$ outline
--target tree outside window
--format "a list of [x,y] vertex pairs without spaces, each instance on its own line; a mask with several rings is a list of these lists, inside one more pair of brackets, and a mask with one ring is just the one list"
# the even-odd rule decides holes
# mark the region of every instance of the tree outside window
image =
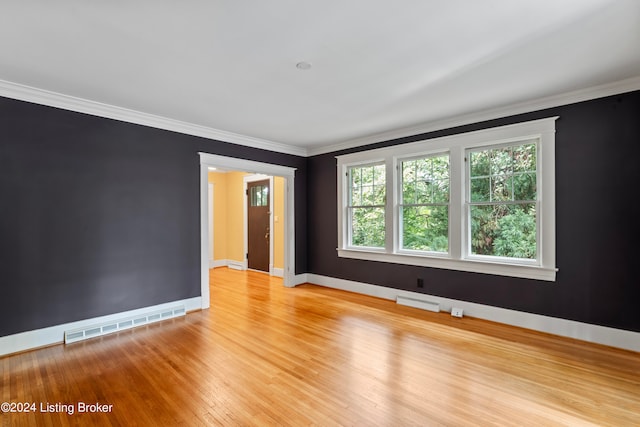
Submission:
[[349,204],[348,208],[350,221],[350,246],[373,247],[383,248],[385,244],[385,212],[386,190],[386,176],[384,164],[349,167]]
[[537,234],[536,217],[537,192],[536,185],[536,144],[531,142],[523,144],[469,152],[469,204],[471,237],[470,248],[472,254],[529,259],[535,259],[537,255],[536,238]]
[[555,122],[558,116],[536,120],[351,153],[337,156],[338,190],[338,238],[337,253],[340,257],[552,281],[556,279],[555,246]]
[[408,160],[401,162],[402,178],[401,203],[400,201],[402,248],[411,250],[439,252],[448,252],[449,226],[449,155],[440,155],[431,157]]

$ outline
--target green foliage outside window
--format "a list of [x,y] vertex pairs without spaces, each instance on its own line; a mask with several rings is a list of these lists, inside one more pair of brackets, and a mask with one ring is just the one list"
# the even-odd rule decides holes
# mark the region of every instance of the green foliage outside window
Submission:
[[448,252],[449,212],[449,158],[446,154],[442,156],[432,157],[410,160],[402,162],[402,200],[401,204],[402,226],[402,248],[407,249],[425,251]]
[[384,207],[386,199],[386,173],[384,164],[350,167],[349,174],[350,181],[349,204],[351,227],[351,245],[367,247],[385,247],[385,216]]
[[471,152],[469,157],[470,165],[470,183],[471,253],[476,254],[531,259],[536,258],[536,144],[531,143],[521,145]]
[[[471,254],[530,259],[535,259],[537,254],[536,200],[537,196],[537,155],[535,142],[511,146],[473,151],[468,152],[469,169],[469,191],[471,246]],[[449,219],[450,175],[448,154],[429,157],[405,160],[400,163],[401,177],[401,197],[399,202],[401,248],[420,251],[449,252]],[[352,246],[384,248],[385,244],[386,169],[384,164],[375,164],[349,168],[349,215]]]
[[352,246],[375,247],[385,247],[385,229],[384,208],[354,208],[352,211]]

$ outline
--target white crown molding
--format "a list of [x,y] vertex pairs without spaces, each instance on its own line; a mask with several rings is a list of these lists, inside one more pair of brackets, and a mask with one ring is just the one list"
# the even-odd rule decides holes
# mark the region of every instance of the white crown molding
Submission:
[[632,91],[640,90],[640,75],[628,79],[538,99],[421,124],[348,140],[335,144],[317,147],[305,148],[234,133],[106,104],[6,81],[0,79],[0,96],[68,110],[181,133],[281,153],[307,157],[339,151],[366,145],[455,127],[585,101]]
[[331,145],[307,149],[307,156],[312,156],[334,152],[366,145],[450,128],[536,111],[604,97],[633,91],[640,90],[640,76],[579,90],[495,108],[421,124],[414,126],[402,128],[353,139]]
[[307,156],[307,149],[221,130],[172,119],[116,106],[93,101],[6,81],[0,79],[0,96],[81,113],[107,118],[200,137],[225,142],[261,149],[300,156]]

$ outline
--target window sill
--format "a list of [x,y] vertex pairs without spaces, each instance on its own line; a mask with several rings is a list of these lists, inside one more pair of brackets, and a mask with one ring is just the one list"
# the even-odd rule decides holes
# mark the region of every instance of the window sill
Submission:
[[535,265],[526,265],[499,263],[475,260],[455,260],[450,258],[438,257],[431,257],[408,254],[394,254],[362,250],[346,249],[337,249],[338,256],[344,258],[348,258],[427,267],[462,271],[505,276],[547,281],[555,281],[557,269],[553,268],[547,268]]

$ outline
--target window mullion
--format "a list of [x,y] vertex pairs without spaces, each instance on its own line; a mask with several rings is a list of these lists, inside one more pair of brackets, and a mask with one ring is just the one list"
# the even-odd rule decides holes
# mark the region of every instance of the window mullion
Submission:
[[466,174],[465,167],[465,151],[460,147],[452,147],[450,151],[450,197],[449,220],[449,248],[451,259],[463,259],[466,255],[465,248],[468,240],[466,223],[467,213],[466,215],[465,197],[466,183],[465,178]]
[[397,249],[397,229],[396,225],[398,222],[397,201],[397,183],[398,181],[396,163],[393,158],[387,158],[385,161],[386,170],[385,191],[386,196],[385,205],[385,252],[390,253],[395,253]]

